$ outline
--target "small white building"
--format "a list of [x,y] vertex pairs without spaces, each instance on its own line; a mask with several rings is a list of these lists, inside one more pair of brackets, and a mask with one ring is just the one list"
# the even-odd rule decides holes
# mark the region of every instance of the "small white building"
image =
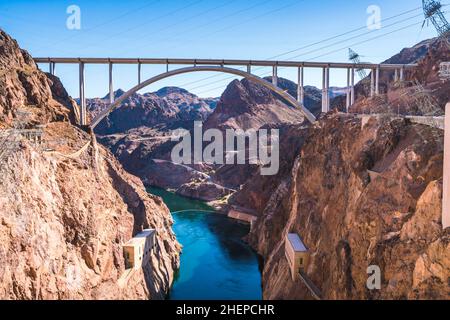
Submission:
[[156,241],[156,231],[153,229],[146,229],[140,233],[123,245],[123,248],[125,260],[125,265],[126,269],[133,269],[137,270],[141,268],[147,264],[150,259],[150,255],[154,248]]
[[308,249],[302,241],[298,234],[294,233],[289,233],[285,241],[285,254],[290,266],[292,278],[295,280],[300,271],[306,269],[308,265],[310,256]]

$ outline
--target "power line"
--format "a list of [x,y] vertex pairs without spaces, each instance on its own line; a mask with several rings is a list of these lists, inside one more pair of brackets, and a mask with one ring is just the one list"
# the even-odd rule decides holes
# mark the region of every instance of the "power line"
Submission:
[[[172,27],[185,23],[185,22],[202,16],[206,14],[221,8],[228,6],[233,3],[237,1],[238,0],[229,0],[231,1],[226,1],[226,2],[212,8],[210,8],[200,13],[194,15],[188,18],[181,20],[176,23],[166,26],[156,30],[152,30],[151,36],[154,36],[153,35],[172,28]],[[150,37],[140,37],[139,40],[141,41],[152,38]]]
[[[254,20],[259,19],[266,16],[293,6],[300,4],[298,3],[305,0],[299,0],[301,1],[296,1],[291,3],[275,9],[273,9],[260,15],[253,17],[241,22],[237,23],[235,23],[226,27],[212,32],[208,34],[204,35],[200,37],[196,37],[196,39],[200,39],[209,37],[213,35],[242,25],[250,22]],[[170,50],[179,47],[179,45],[175,45],[167,49]],[[270,1],[268,1],[261,3],[264,4]],[[248,12],[249,9],[244,10]]]
[[[144,9],[153,5],[163,0],[156,0],[151,2],[137,8],[128,11],[122,14],[111,19],[96,25],[90,28],[82,29],[77,32],[73,32],[73,34],[65,38],[58,40],[46,45],[42,45],[42,41],[40,45],[36,46],[39,49],[48,49],[49,46],[53,47],[57,45],[74,39],[83,35],[88,32],[95,30],[104,26],[112,23],[140,10]],[[39,39],[42,40],[42,35],[43,34],[39,34]],[[42,21],[37,25],[43,26]],[[62,52],[62,50],[54,48],[51,50],[55,49]],[[30,22],[30,19],[26,19],[27,22]],[[53,30],[54,30],[54,27],[48,27]],[[69,51],[64,51],[67,52]]]
[[53,46],[69,40],[71,40],[82,35],[87,32],[90,32],[97,29],[110,24],[138,11],[142,10],[149,7],[162,1],[163,0],[154,0],[156,1],[151,1],[142,6],[139,7],[128,11],[122,14],[104,22],[98,24],[90,28],[84,29],[83,28],[81,33],[77,33],[71,36],[57,41],[53,43],[49,44],[49,46]]
[[[318,51],[341,43],[343,41],[338,41],[331,44],[327,46],[323,47],[313,50],[297,55],[296,55],[289,58],[287,59],[290,60],[297,58],[301,56],[310,54]],[[393,26],[410,20],[416,18],[420,16],[422,16],[422,14],[417,14],[419,15],[412,16],[396,22],[390,24],[383,27],[384,28],[388,28]],[[370,31],[345,39],[344,41],[347,41],[355,39],[373,32],[379,31],[377,30],[370,30]]]
[[[329,41],[337,38],[340,37],[353,33],[367,28],[367,25],[366,25],[340,34],[336,36],[333,36],[317,42],[301,47],[285,52],[269,58],[267,59],[273,59],[298,51]],[[399,14],[381,20],[381,22],[385,22],[396,18],[421,9],[423,7],[417,7],[417,8],[409,10]]]
[[[184,34],[194,31],[198,29],[204,29],[209,26],[215,24],[219,21],[227,19],[245,12],[249,11],[265,4],[274,1],[272,0],[267,0],[260,3],[257,3],[245,8],[239,10],[224,16],[223,16],[208,23],[196,26],[188,30],[184,30],[183,33]],[[171,38],[174,40],[183,40],[183,38]],[[179,46],[173,46],[169,48],[166,50],[170,50]],[[140,46],[140,48],[148,48],[148,44],[147,46]],[[170,39],[170,37],[166,37],[165,40]]]
[[125,34],[131,31],[139,28],[161,19],[167,17],[184,10],[197,4],[204,1],[205,0],[197,0],[195,1],[190,3],[178,9],[169,12],[153,19],[146,21],[146,22],[136,26],[127,29],[97,41],[94,43],[89,44],[85,46],[84,45],[84,49],[97,46],[98,44],[106,41],[112,38],[114,38],[120,35]]
[[[379,30],[370,30],[370,31],[342,40],[333,43],[329,45],[312,50],[302,54],[291,57],[288,58],[287,61],[292,60],[299,57],[304,55],[309,54],[329,48],[338,44],[352,40],[369,34],[377,31]],[[404,22],[415,18],[419,16],[421,16],[421,13],[420,15],[416,15],[396,22],[388,25],[389,26],[385,26],[385,28],[391,27],[393,26]],[[209,84],[207,86],[211,85],[231,79],[233,79],[236,77],[228,77],[226,78],[213,82]],[[199,86],[192,88],[186,90],[194,90],[204,87],[202,86]],[[204,81],[204,79],[200,79],[200,80],[190,83],[191,85],[197,83],[201,81]],[[265,68],[263,67],[259,67],[261,68],[256,68],[255,71],[260,70]],[[219,75],[215,74],[217,75],[211,76],[209,78],[217,77]],[[398,14],[397,17],[399,16]]]
[[[351,44],[351,45],[340,48],[326,53],[307,60],[304,61],[306,62],[311,61],[324,56],[343,50],[347,50],[349,46],[353,46],[352,47],[369,42],[383,37],[409,28],[420,25],[423,22],[421,21],[418,23],[416,22],[412,24],[406,26],[378,36],[359,42]],[[199,93],[199,95],[222,88],[224,86],[219,86],[221,87],[216,87]],[[262,77],[266,75],[270,75],[272,73],[268,72],[266,73],[257,75],[257,76]]]
[[[334,36],[327,38],[317,42],[300,47],[268,58],[265,60],[270,60],[304,49],[323,43],[327,42],[334,39],[353,33],[357,31],[362,30],[367,28],[367,26],[363,26]],[[391,20],[412,12],[423,9],[420,7],[416,7],[416,8],[401,13],[382,20],[380,21],[385,22]],[[223,77],[223,74],[217,74],[210,76],[185,85],[190,85],[214,78],[219,77]],[[220,81],[224,81],[230,79],[234,79],[234,77],[227,77]],[[330,45],[323,47],[319,50],[328,48]],[[256,68],[255,71],[260,70],[264,68]],[[340,42],[344,41],[349,41],[348,40],[342,40],[336,43],[342,43]],[[393,23],[389,25],[385,27],[388,27],[394,25]],[[190,90],[194,90],[199,87],[195,87]],[[216,81],[211,84],[218,83],[219,81]],[[369,32],[377,31],[379,30],[372,30]],[[294,59],[300,55],[293,57]],[[315,52],[314,50],[309,53]],[[408,19],[400,21],[402,22]]]

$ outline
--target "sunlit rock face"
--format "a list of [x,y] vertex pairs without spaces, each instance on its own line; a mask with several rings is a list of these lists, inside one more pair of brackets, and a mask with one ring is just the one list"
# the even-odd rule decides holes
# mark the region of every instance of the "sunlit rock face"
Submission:
[[[139,179],[125,172],[109,151],[91,141],[91,137],[71,124],[76,119],[75,104],[69,97],[57,78],[42,73],[36,66],[29,55],[18,47],[17,43],[1,31],[0,41],[0,129],[18,125],[22,128],[39,128],[43,131],[42,144],[19,138],[12,140],[1,140],[3,146],[12,148],[1,160],[0,172],[0,299],[163,299],[172,282],[174,269],[178,268],[180,247],[171,229],[172,219],[167,208],[159,198],[148,195]],[[122,245],[142,230],[147,228],[157,229],[156,248],[148,264],[133,274],[124,285],[119,280],[126,270]]]
[[[292,152],[295,156],[285,164],[291,168],[290,174],[278,176],[278,181],[273,177],[255,177],[234,196],[242,205],[249,198],[260,216],[249,237],[250,242],[264,258],[263,285],[265,299],[312,299],[310,293],[300,280],[293,281],[284,250],[284,242],[288,233],[298,233],[310,250],[311,260],[305,274],[320,288],[324,299],[448,299],[448,285],[450,270],[450,239],[449,230],[442,231],[441,214],[443,143],[443,134],[441,130],[397,120],[372,118],[365,126],[357,117],[331,113],[313,126],[298,133],[298,139],[303,140],[302,144]],[[367,290],[366,283],[368,277],[367,268],[372,265],[380,266],[382,274],[382,290]],[[371,179],[370,172],[377,172]]]
[[[200,98],[193,94],[181,88],[173,87],[165,87],[156,92],[141,94],[136,93],[122,103],[121,107],[114,111],[96,127],[96,133],[100,135],[107,135],[125,133],[130,130],[143,127],[150,128],[156,128],[162,131],[179,127],[187,129],[191,127],[193,121],[204,121],[213,112],[218,100],[213,98],[207,99]],[[102,98],[88,99],[87,102],[89,113],[94,116],[109,106],[109,95]],[[114,93],[116,99],[123,95],[124,90],[119,90]]]

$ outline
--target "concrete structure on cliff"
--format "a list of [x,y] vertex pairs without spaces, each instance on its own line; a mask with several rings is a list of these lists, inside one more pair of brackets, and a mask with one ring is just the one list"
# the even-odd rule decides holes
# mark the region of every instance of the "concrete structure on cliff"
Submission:
[[317,300],[321,300],[322,298],[321,290],[318,288],[308,276],[306,272],[310,261],[310,251],[303,242],[298,234],[294,233],[290,233],[286,235],[285,244],[285,254],[289,267],[293,282],[294,281],[300,280],[305,286],[308,290],[313,298]]
[[289,233],[285,241],[285,254],[290,266],[291,274],[294,281],[298,276],[300,271],[306,269],[308,265],[309,261],[309,251],[300,238],[296,233]]
[[[322,112],[330,112],[330,69],[347,69],[347,110],[355,101],[355,70],[372,70],[371,85],[371,96],[379,94],[380,71],[393,71],[403,77],[405,71],[417,66],[413,64],[381,64],[361,63],[357,64],[349,63],[317,62],[282,61],[256,60],[205,59],[165,59],[93,58],[35,58],[35,63],[48,63],[50,73],[55,74],[56,64],[79,64],[80,119],[80,125],[94,127],[114,110],[120,107],[123,101],[138,91],[155,82],[180,74],[204,71],[227,73],[246,78],[251,81],[262,85],[280,96],[290,105],[301,110],[305,117],[311,122],[315,122],[315,117],[304,105],[305,94],[304,87],[304,68],[317,68],[322,69]],[[109,66],[109,90],[110,106],[89,123],[87,115],[85,91],[85,64],[103,64]],[[113,65],[138,65],[137,72],[137,85],[121,96],[118,100],[114,102]],[[297,97],[293,97],[278,86],[278,68],[297,68],[298,79]],[[166,65],[166,73],[155,76],[143,82],[141,78],[141,68],[142,64],[155,65]],[[272,83],[251,73],[254,66],[259,67],[272,67]],[[168,71],[170,65],[179,66],[188,65],[190,66]],[[245,67],[246,71],[239,70],[238,67]]]
[[123,246],[123,250],[125,258],[126,269],[131,269],[138,270],[146,265],[149,261],[152,250],[153,251],[155,244],[155,239],[156,231],[152,229],[146,229],[137,235],[125,244]]

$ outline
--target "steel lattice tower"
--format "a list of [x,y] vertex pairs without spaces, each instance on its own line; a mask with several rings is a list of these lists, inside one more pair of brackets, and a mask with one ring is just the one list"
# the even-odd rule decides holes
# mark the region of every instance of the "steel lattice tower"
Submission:
[[[358,54],[350,48],[349,49],[349,60],[353,62],[355,65],[361,63],[360,59],[360,55]],[[364,69],[360,68],[356,69],[361,79],[365,79],[367,76],[367,75]]]
[[439,37],[447,37],[450,33],[450,25],[446,19],[442,11],[442,6],[440,2],[435,0],[422,0],[424,13],[425,17],[425,22],[431,21],[438,33]]

